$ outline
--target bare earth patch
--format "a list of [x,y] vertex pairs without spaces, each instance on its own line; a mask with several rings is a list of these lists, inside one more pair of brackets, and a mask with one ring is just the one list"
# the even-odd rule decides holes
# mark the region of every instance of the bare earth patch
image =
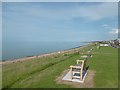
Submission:
[[94,88],[94,83],[93,79],[95,74],[95,71],[91,70],[88,70],[87,76],[86,77],[84,83],[73,82],[69,81],[62,80],[62,78],[66,75],[69,70],[67,70],[63,71],[63,73],[58,77],[57,77],[55,81],[58,83],[56,84],[66,84],[71,85],[75,88]]

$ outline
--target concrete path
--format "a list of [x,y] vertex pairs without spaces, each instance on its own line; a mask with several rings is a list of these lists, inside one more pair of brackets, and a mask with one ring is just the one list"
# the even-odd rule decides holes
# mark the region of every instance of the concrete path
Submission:
[[61,79],[63,80],[75,82],[82,83],[84,83],[85,78],[87,74],[87,70],[83,78],[83,80],[77,79],[71,79],[71,72],[70,71]]

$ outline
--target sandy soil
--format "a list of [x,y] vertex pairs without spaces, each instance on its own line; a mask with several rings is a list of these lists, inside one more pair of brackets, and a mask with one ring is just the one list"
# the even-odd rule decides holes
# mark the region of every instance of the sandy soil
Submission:
[[66,75],[69,70],[67,70],[63,71],[63,72],[60,76],[55,79],[56,83],[59,84],[65,84],[72,85],[73,88],[94,88],[95,87],[94,84],[93,80],[95,73],[95,71],[89,70],[88,69],[88,73],[85,79],[84,83],[73,82],[62,80],[62,78]]

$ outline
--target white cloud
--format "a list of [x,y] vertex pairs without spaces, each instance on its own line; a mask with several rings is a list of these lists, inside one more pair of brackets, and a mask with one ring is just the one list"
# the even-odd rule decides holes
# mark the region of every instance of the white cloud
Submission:
[[108,33],[113,34],[118,34],[118,29],[115,28],[113,29]]
[[109,18],[117,17],[118,13],[118,8],[117,3],[103,3],[101,4],[96,5],[94,4],[95,5],[81,6],[83,5],[76,6],[70,9],[59,11],[56,12],[57,15],[60,16],[67,18],[81,17],[86,19],[93,20],[98,20],[102,19]]
[[78,17],[90,20],[98,20],[102,19],[109,18],[117,17],[118,13],[117,15],[118,11],[118,7],[117,3],[101,3],[96,5],[95,3],[90,3],[93,5],[87,5],[87,2],[86,5],[82,5],[82,1],[81,4],[75,4],[77,5],[72,4],[75,6],[67,7],[68,6],[64,7],[55,9],[56,8],[47,8],[45,7],[44,9],[44,5],[42,8],[41,5],[40,6],[39,4],[40,8],[32,6],[31,4],[31,6],[27,6],[21,7],[16,9],[16,7],[11,8],[11,10],[13,10],[15,12],[20,13],[20,11],[29,15],[36,17],[41,17],[47,19],[59,20],[63,19],[70,20],[70,19]]
[[107,24],[102,24],[104,25],[100,26],[107,30],[109,30],[114,29],[112,27]]
[[108,29],[108,33],[111,34],[118,34],[118,29],[116,28],[114,28],[108,25],[109,24],[105,24],[101,26],[106,29],[107,31]]
[[109,27],[107,26],[109,25],[106,24],[102,25],[102,27]]
[[82,15],[80,16],[86,17],[93,20],[98,20],[106,18],[114,17],[117,16],[118,9],[117,4],[118,3],[101,3],[103,4],[89,6],[83,7],[80,8],[80,11]]

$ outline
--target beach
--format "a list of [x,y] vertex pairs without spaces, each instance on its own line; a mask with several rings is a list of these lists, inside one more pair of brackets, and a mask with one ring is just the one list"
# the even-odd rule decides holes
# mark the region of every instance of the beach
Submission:
[[15,59],[11,60],[7,60],[0,62],[0,64],[8,64],[12,63],[21,62],[28,60],[32,60],[33,59],[45,57],[54,56],[60,54],[70,53],[77,52],[79,49],[87,47],[93,44],[94,43],[90,43],[90,44],[85,45],[74,48],[66,50],[59,51],[46,54],[37,55],[33,56],[30,56],[22,58]]

